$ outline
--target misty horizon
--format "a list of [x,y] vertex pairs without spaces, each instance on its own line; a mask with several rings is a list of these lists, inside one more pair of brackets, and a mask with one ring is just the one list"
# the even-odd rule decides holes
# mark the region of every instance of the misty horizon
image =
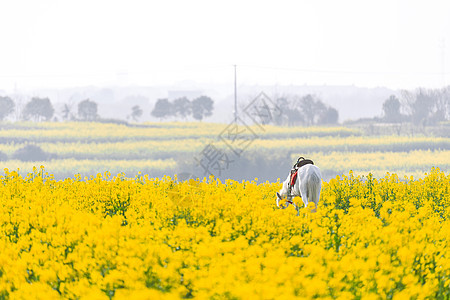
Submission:
[[[172,100],[182,97],[186,97],[191,100],[202,95],[210,96],[214,102],[214,110],[213,115],[204,121],[226,123],[233,119],[234,101],[234,95],[233,86],[223,84],[200,85],[146,86],[110,86],[98,87],[94,86],[53,89],[37,89],[29,91],[16,91],[9,93],[0,90],[0,96],[8,96],[19,99],[23,103],[34,97],[49,98],[59,112],[64,104],[74,105],[79,102],[88,99],[98,103],[100,117],[126,120],[130,109],[134,105],[138,105],[145,111],[139,121],[160,121],[160,119],[152,117],[150,113],[158,99],[165,98]],[[338,110],[340,122],[371,117],[380,117],[382,113],[382,103],[391,95],[397,95],[401,92],[382,87],[374,88],[364,88],[352,86],[314,86],[302,85],[296,86],[264,85],[239,85],[237,90],[238,102],[238,111],[262,91],[271,98],[284,97],[297,97],[312,95]]]
[[450,67],[450,30],[450,4],[445,1],[422,2],[418,1],[380,1],[373,3],[327,1],[319,3],[285,1],[277,4],[254,2],[232,2],[222,3],[170,1],[156,4],[137,1],[127,4],[118,1],[74,2],[43,1],[37,2],[25,0],[0,4],[5,15],[0,21],[0,35],[5,46],[0,49],[0,91],[68,88],[76,86],[162,86],[178,84],[233,84],[233,66],[238,65],[238,83],[245,85],[283,85],[382,87],[391,89],[438,88],[446,86]]

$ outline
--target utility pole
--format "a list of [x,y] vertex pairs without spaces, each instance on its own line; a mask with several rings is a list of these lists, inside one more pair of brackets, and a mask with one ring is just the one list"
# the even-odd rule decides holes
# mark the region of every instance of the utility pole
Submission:
[[446,50],[445,39],[443,38],[440,43],[441,53],[441,68],[442,84],[444,88],[446,85],[446,75],[445,62]]
[[234,65],[234,120],[237,125],[237,76],[236,65]]

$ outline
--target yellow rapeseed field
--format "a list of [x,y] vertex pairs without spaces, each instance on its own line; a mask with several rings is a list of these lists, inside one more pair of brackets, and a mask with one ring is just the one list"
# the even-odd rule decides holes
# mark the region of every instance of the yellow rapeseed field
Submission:
[[[357,174],[366,174],[371,171],[376,178],[383,177],[387,170],[402,175],[409,174],[420,177],[433,166],[445,171],[450,170],[450,138],[439,131],[422,132],[415,135],[365,135],[361,129],[342,127],[286,127],[256,124],[249,126],[242,125],[198,122],[172,122],[129,124],[90,122],[44,122],[40,123],[26,122],[0,122],[0,159],[3,168],[13,170],[20,169],[22,174],[29,173],[34,165],[42,165],[58,179],[70,177],[77,173],[88,176],[109,171],[114,174],[121,172],[132,178],[139,172],[148,174],[152,177],[160,177],[164,175],[172,175],[178,172],[190,172],[199,175],[206,174],[198,162],[203,159],[207,161],[206,153],[212,148],[226,155],[226,166],[217,167],[220,178],[251,179],[256,175],[240,171],[241,166],[246,166],[247,170],[260,168],[260,178],[274,181],[281,174],[272,171],[291,158],[294,163],[300,155],[311,158],[321,167],[324,178],[328,180],[351,169]],[[43,155],[30,155],[29,145],[40,147]]]
[[42,168],[22,177],[15,171],[5,170],[5,175],[0,177],[0,252],[0,298],[39,299],[79,298],[114,299],[204,298],[217,299],[286,299],[298,298],[367,299],[448,299],[450,295],[450,176],[435,168],[422,179],[399,178],[393,173],[376,180],[372,175],[360,176],[351,174],[324,182],[318,212],[311,214],[310,208],[302,208],[298,217],[294,209],[278,210],[275,204],[275,193],[282,187],[280,182],[271,183],[220,181],[215,179],[179,182],[168,177],[157,179],[139,175],[133,178],[105,173],[89,178],[75,177],[57,181]]

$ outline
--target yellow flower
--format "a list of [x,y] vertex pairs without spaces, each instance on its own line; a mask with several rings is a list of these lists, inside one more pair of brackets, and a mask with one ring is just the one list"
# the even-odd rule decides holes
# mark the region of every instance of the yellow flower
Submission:
[[[33,298],[37,291],[47,298],[139,298],[146,299],[195,297],[200,298],[341,298],[432,297],[439,293],[440,283],[450,272],[448,232],[450,228],[450,198],[449,194],[450,176],[434,168],[425,178],[413,181],[400,181],[394,173],[375,181],[353,174],[324,183],[318,210],[315,214],[302,207],[297,218],[295,210],[279,210],[271,200],[281,184],[209,180],[178,183],[167,177],[160,179],[145,177],[127,178],[122,174],[113,177],[100,175],[92,178],[57,181],[39,176],[20,177],[17,172],[9,172],[0,179],[0,192],[2,203],[0,207],[0,246],[2,253],[0,260],[0,294],[12,298]],[[191,198],[183,206],[170,201],[172,192]]]

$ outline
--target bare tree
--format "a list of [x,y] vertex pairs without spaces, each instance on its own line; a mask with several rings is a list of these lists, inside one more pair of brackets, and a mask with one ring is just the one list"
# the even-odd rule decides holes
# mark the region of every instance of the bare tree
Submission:
[[15,121],[19,121],[19,120],[23,119],[23,110],[25,105],[25,101],[24,96],[18,94],[13,96],[15,100],[15,108],[12,114]]
[[411,91],[402,91],[402,103],[412,123],[416,125],[420,125],[424,126],[429,125],[433,125],[445,120],[449,120],[450,94],[450,89],[448,87],[440,90],[420,88],[413,92]]
[[70,98],[68,102],[63,104],[61,111],[62,116],[61,114],[62,119],[66,121],[71,120],[75,120],[76,118],[74,111],[75,103],[76,102],[72,99],[74,98]]

